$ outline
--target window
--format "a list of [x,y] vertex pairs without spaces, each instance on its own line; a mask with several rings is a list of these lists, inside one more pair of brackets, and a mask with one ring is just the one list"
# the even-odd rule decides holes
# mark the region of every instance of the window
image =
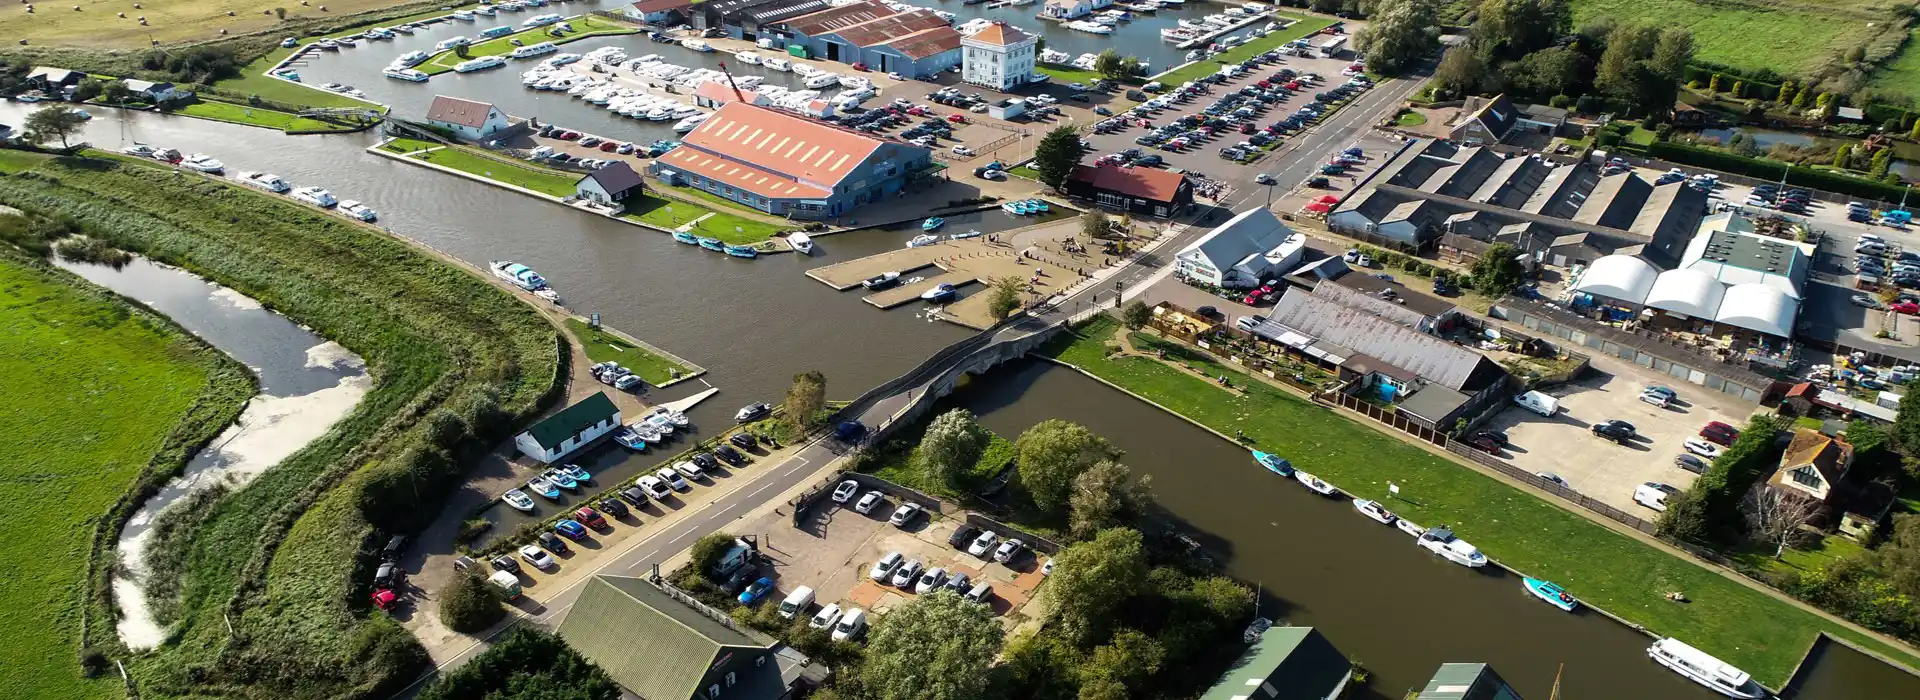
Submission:
[[1824,485],[1823,482],[1812,467],[1804,467],[1790,472],[1792,477],[1795,482],[1808,487],[1816,489],[1820,488]]
[[707,694],[708,698],[717,698],[721,695],[722,689],[720,685],[714,684],[709,687]]

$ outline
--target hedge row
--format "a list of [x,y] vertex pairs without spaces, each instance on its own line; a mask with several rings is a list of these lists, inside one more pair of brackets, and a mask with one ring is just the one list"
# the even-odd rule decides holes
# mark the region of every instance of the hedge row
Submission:
[[1896,202],[1902,198],[1906,188],[1873,180],[1759,158],[1753,158],[1702,147],[1670,142],[1657,142],[1646,148],[1646,154],[1653,158],[1769,180],[1778,180],[1787,168],[1787,184],[1872,200]]

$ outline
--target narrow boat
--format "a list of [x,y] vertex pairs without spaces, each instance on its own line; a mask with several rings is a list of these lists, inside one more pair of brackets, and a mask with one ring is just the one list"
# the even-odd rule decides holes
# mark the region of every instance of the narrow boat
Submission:
[[932,231],[941,227],[946,222],[943,218],[935,216],[923,220],[922,227],[923,231]]
[[1294,475],[1294,470],[1289,461],[1277,455],[1253,449],[1252,455],[1259,464],[1270,471],[1283,477]]
[[703,248],[719,252],[725,252],[725,244],[717,239],[706,237],[698,237],[698,245]]
[[802,254],[811,255],[814,248],[814,244],[809,236],[802,232],[794,232],[789,235],[787,240],[794,250]]
[[524,512],[531,512],[535,507],[535,501],[525,492],[516,488],[508,491],[502,495],[502,501],[517,510]]
[[751,246],[743,245],[726,245],[724,249],[725,254],[731,256],[751,259],[757,257],[758,251]]
[[527,482],[528,488],[534,492],[548,499],[558,499],[561,494],[558,486],[543,476],[536,476]]
[[925,291],[920,295],[920,299],[932,302],[940,302],[948,300],[955,296],[955,286],[945,283],[940,283],[933,288]]
[[1336,490],[1332,485],[1305,471],[1296,470],[1293,477],[1310,490],[1321,495],[1331,496],[1336,494]]
[[355,200],[344,200],[339,203],[339,211],[353,218],[366,222],[374,222],[377,218],[377,211]]
[[558,46],[551,42],[541,42],[534,44],[518,47],[509,53],[510,57],[516,59],[529,58],[558,52]]
[[592,475],[585,469],[574,464],[566,464],[559,468],[559,471],[570,478],[574,479],[576,483],[582,484],[593,483]]
[[906,247],[910,248],[927,246],[935,244],[940,240],[938,236],[930,234],[922,234],[909,240]]
[[1418,545],[1431,551],[1452,562],[1471,568],[1483,567],[1489,562],[1484,554],[1471,544],[1455,537],[1448,527],[1434,527],[1426,530],[1417,541]]
[[1527,577],[1523,577],[1523,586],[1529,592],[1543,600],[1567,612],[1572,612],[1578,605],[1577,599],[1566,593],[1559,585],[1544,580]]
[[531,291],[541,289],[548,286],[545,280],[536,272],[524,265],[510,261],[491,261],[488,266],[496,277],[512,283],[525,290]]
[[194,153],[181,160],[179,164],[183,167],[200,172],[211,174],[221,174],[224,170],[224,164],[220,161],[204,154]]
[[878,290],[887,288],[897,283],[901,273],[894,271],[889,271],[874,276],[862,281],[862,285],[865,289],[872,290]]
[[970,230],[963,233],[950,234],[949,239],[958,240],[973,238],[983,235],[982,231],[974,230]]
[[1365,499],[1353,499],[1353,505],[1359,512],[1367,517],[1383,524],[1392,525],[1398,518],[1378,502]]
[[426,73],[409,68],[395,65],[384,68],[381,74],[388,78],[411,82],[425,82],[430,79]]
[[1742,700],[1756,700],[1767,696],[1766,690],[1753,680],[1749,674],[1674,638],[1664,638],[1651,645],[1647,651],[1650,658],[1685,677],[1722,695]]
[[290,197],[301,202],[324,208],[331,208],[338,203],[332,194],[323,188],[315,186],[296,188],[290,193]]
[[556,468],[550,468],[541,472],[541,477],[558,486],[563,489],[570,491],[575,491],[579,489],[579,482],[575,479]]
[[292,189],[291,184],[271,173],[247,172],[241,172],[237,178],[244,184],[274,193],[284,193]]

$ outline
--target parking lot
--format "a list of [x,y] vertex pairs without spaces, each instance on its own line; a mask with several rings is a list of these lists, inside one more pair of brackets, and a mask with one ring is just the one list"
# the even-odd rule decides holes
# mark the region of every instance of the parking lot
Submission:
[[897,551],[902,561],[918,561],[922,571],[938,568],[949,574],[965,574],[971,584],[988,583],[992,591],[985,599],[1009,630],[1028,616],[1022,612],[1044,577],[1040,570],[1049,560],[1029,548],[1006,564],[994,561],[990,550],[985,557],[968,554],[965,543],[958,547],[949,545],[949,538],[966,525],[963,513],[924,511],[899,528],[888,521],[902,501],[886,495],[866,514],[855,510],[865,490],[843,505],[825,499],[811,511],[805,529],[795,529],[790,512],[779,512],[742,523],[737,533],[759,535],[768,562],[759,574],[775,578],[776,588],[765,597],[775,603],[802,585],[814,589],[816,605],[838,604],[843,609],[854,607],[882,616],[895,605],[915,597],[911,584],[904,588],[876,581],[870,575],[875,563]]
[[[1502,455],[1527,472],[1556,474],[1575,490],[1628,512],[1650,518],[1657,513],[1633,501],[1634,488],[1645,482],[1660,482],[1684,489],[1698,476],[1675,465],[1675,458],[1686,451],[1682,444],[1712,420],[1740,427],[1757,407],[1721,393],[1604,357],[1595,357],[1588,378],[1543,391],[1559,400],[1560,411],[1550,419],[1512,404],[1482,427],[1505,432],[1510,442]],[[1633,424],[1637,435],[1621,444],[1592,434],[1593,425],[1618,419]],[[1641,400],[1642,389],[1656,385],[1675,389],[1679,399],[1664,409]]]

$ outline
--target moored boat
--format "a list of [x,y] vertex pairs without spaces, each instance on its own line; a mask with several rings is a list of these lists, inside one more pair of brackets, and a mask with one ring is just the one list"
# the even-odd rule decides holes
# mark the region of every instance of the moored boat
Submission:
[[901,274],[896,271],[889,271],[874,276],[862,281],[862,285],[865,289],[872,290],[877,290],[884,289],[891,286],[897,282]]
[[489,266],[495,276],[528,291],[538,290],[548,286],[545,280],[536,272],[524,265],[510,261],[490,261]]
[[294,189],[289,196],[298,201],[324,208],[330,208],[336,205],[337,201],[331,193],[323,188],[315,186],[310,186]]
[[525,492],[516,488],[508,491],[502,495],[501,500],[511,507],[524,512],[531,512],[535,507],[535,501]]
[[946,301],[954,297],[956,293],[954,285],[944,283],[940,283],[934,287],[923,292],[919,297],[923,300],[934,302],[941,302]]
[[1471,568],[1484,567],[1488,562],[1484,554],[1471,544],[1454,536],[1450,529],[1442,526],[1437,526],[1426,530],[1417,541],[1418,545],[1431,551],[1452,562]]
[[743,245],[726,245],[724,249],[725,254],[735,257],[747,258],[751,259],[757,257],[758,251],[751,246]]
[[558,486],[543,476],[536,476],[527,482],[528,488],[534,492],[548,499],[558,499],[561,494]]
[[923,220],[922,227],[923,231],[932,231],[941,227],[946,222],[943,218],[935,216]]
[[1293,477],[1310,490],[1321,495],[1331,496],[1336,494],[1335,488],[1330,484],[1308,472],[1296,470]]
[[284,193],[292,189],[291,184],[271,173],[249,172],[241,172],[237,178],[244,184],[274,193]]
[[1401,517],[1395,522],[1395,526],[1404,533],[1417,538],[1421,536],[1425,533],[1426,529]]
[[373,222],[378,218],[375,210],[356,200],[344,200],[339,203],[339,211],[353,218],[366,222]]
[[591,475],[586,469],[574,464],[566,464],[559,468],[560,472],[580,484],[585,484],[594,482]]
[[785,72],[789,71],[791,65],[789,61],[785,59],[774,57],[770,57],[762,60],[762,65],[769,69],[781,72]]
[[181,160],[178,165],[200,172],[211,174],[221,174],[224,170],[224,164],[220,161],[204,154],[194,153]]
[[1745,672],[1674,638],[1664,638],[1654,643],[1647,651],[1650,658],[1689,679],[1725,696],[1742,700],[1756,700],[1767,696],[1767,692]]
[[382,74],[389,78],[412,82],[424,82],[430,79],[426,73],[410,68],[398,66],[390,66],[382,70]]
[[906,247],[912,248],[917,247],[921,247],[935,244],[940,240],[939,237],[931,234],[922,234],[909,240]]
[[1380,523],[1390,525],[1394,523],[1398,518],[1378,502],[1365,499],[1355,498],[1353,502],[1354,507],[1363,515]]
[[613,438],[616,443],[626,448],[638,451],[645,451],[649,444],[633,429],[624,426],[615,432]]
[[685,231],[677,231],[672,234],[675,241],[685,244],[694,245],[699,245],[699,240],[697,236]]
[[725,244],[717,239],[706,237],[698,237],[698,245],[703,248],[719,252],[725,252]]
[[789,234],[787,240],[794,250],[803,254],[811,255],[814,245],[810,237],[803,232],[796,232]]
[[1259,464],[1270,471],[1282,476],[1292,476],[1294,471],[1289,461],[1277,455],[1253,449],[1252,455]]
[[506,60],[498,56],[486,56],[461,62],[455,65],[454,70],[458,73],[468,73],[500,67],[506,65]]
[[741,63],[751,65],[758,65],[762,62],[760,58],[756,53],[749,51],[740,51],[735,54],[735,58]]
[[1544,580],[1527,577],[1523,577],[1523,586],[1526,590],[1535,596],[1567,612],[1572,612],[1578,605],[1578,601],[1556,584]]
[[966,232],[952,234],[948,237],[953,240],[960,240],[978,237],[984,234],[978,230],[970,230]]
[[574,491],[578,490],[580,486],[578,481],[565,473],[556,468],[550,468],[545,470],[541,473],[541,477],[563,489],[570,491]]

